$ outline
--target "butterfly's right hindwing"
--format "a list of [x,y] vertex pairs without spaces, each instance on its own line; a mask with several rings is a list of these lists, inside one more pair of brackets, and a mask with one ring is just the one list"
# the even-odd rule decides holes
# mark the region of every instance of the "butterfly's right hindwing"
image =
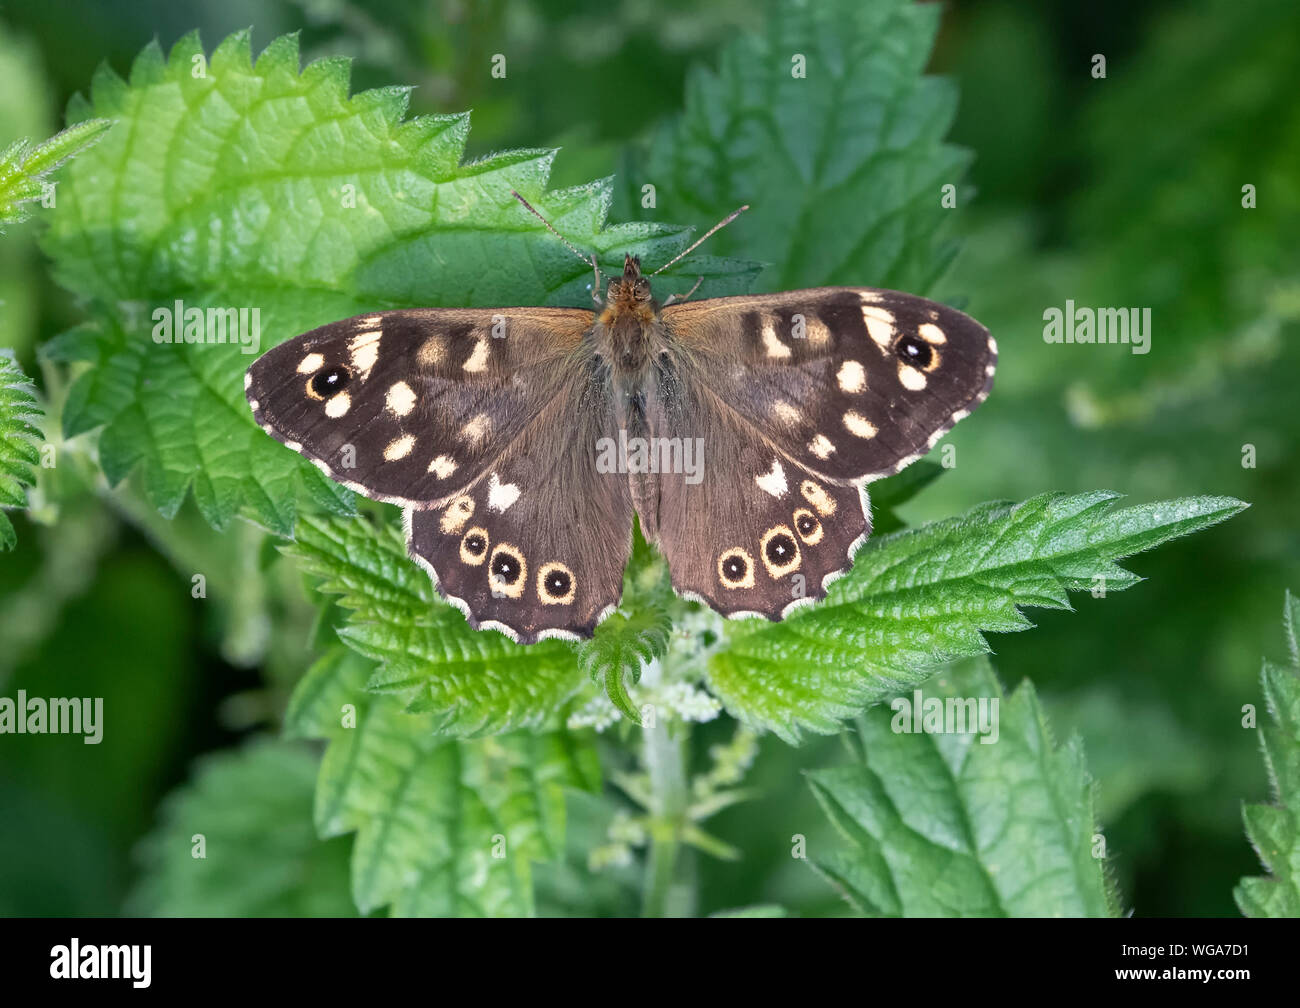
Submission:
[[423,508],[448,499],[477,478],[557,393],[569,360],[592,321],[592,313],[573,309],[504,308],[471,310],[431,309],[379,312],[326,325],[273,348],[256,361],[246,375],[246,394],[257,423],[278,440],[309,458],[331,478],[370,498]]

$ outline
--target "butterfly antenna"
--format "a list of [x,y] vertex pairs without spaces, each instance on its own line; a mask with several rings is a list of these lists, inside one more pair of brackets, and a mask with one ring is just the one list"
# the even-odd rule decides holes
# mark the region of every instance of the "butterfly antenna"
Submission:
[[715,233],[730,223],[742,213],[749,209],[749,205],[743,205],[714,226],[690,246],[678,255],[649,275],[654,276],[668,268],[692,252]]
[[595,286],[592,292],[599,292],[600,280],[599,268],[594,254],[589,258],[582,253],[550,224],[543,215],[528,202],[520,193],[512,189],[511,193],[526,209],[540,220],[548,230],[564,244],[575,255],[592,266],[595,272]]

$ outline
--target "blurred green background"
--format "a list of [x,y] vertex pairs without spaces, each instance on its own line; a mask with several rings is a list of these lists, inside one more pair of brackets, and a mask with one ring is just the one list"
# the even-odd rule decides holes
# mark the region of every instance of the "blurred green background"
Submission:
[[[954,433],[958,465],[904,511],[915,523],[962,511],[979,501],[1108,488],[1145,500],[1202,493],[1238,496],[1254,505],[1227,528],[1177,542],[1129,564],[1150,581],[1113,599],[1076,598],[1077,613],[1032,612],[1038,630],[992,638],[997,668],[1008,687],[1029,676],[1043,694],[1058,732],[1082,734],[1123,903],[1141,915],[1236,914],[1231,887],[1259,866],[1241,830],[1240,802],[1267,797],[1255,733],[1241,728],[1241,705],[1257,704],[1260,656],[1280,654],[1282,589],[1300,587],[1300,535],[1297,531],[1300,346],[1300,67],[1300,7],[1291,0],[1074,3],[951,2],[930,68],[957,81],[962,107],[950,138],[973,151],[972,194],[952,215],[962,252],[932,295],[964,307],[994,331],[1002,351],[997,389],[977,417]],[[171,524],[98,491],[93,472],[61,472],[36,502],[35,521],[18,517],[19,548],[0,562],[0,694],[100,696],[126,724],[93,750],[74,737],[0,738],[0,914],[119,914],[137,881],[136,852],[165,795],[186,780],[197,757],[274,728],[288,688],[303,669],[311,611],[293,591],[227,601],[192,600],[187,575],[197,555],[253,565],[257,547],[211,533],[187,509]],[[765,16],[761,2],[490,1],[479,3],[328,0],[104,3],[55,1],[0,8],[0,141],[53,134],[68,96],[85,88],[102,59],[123,72],[150,37],[168,46],[196,26],[207,46],[251,23],[255,50],[285,31],[302,30],[303,56],[353,55],[353,88],[411,82],[413,113],[474,110],[469,157],[512,146],[561,146],[553,186],[619,173],[626,149],[680,109],[686,69]],[[35,246],[40,216],[0,237],[0,340],[39,381],[35,346],[77,321],[77,308],[50,280]],[[737,862],[700,867],[704,909],[776,900],[797,913],[837,912],[834,896],[777,841]],[[728,839],[759,835],[773,808],[814,807],[798,772],[839,758],[836,740],[815,741],[797,750],[766,739],[750,781],[762,797],[718,816],[712,831]],[[1041,313],[1069,298],[1081,305],[1151,307],[1152,353],[1138,357],[1120,347],[1046,346]],[[622,887],[556,875],[543,886],[542,905],[607,913],[635,910]],[[494,52],[510,53],[510,88],[495,87],[484,69]],[[593,842],[600,813],[576,808],[573,844]],[[1258,208],[1242,208],[1242,186],[1256,186]],[[1091,76],[1094,53],[1107,56],[1106,79]],[[1256,467],[1243,467],[1244,445],[1255,446]],[[613,220],[642,213],[623,201]],[[674,223],[712,224],[664,212]]]

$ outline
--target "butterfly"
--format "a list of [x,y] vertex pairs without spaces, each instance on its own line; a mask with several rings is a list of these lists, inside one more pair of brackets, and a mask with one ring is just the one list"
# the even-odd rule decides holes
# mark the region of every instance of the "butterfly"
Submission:
[[476,629],[497,629],[519,642],[588,637],[619,602],[635,521],[667,560],[673,589],[730,617],[758,616],[776,620],[823,597],[872,531],[867,484],[907,467],[988,396],[996,365],[996,343],[982,325],[959,311],[917,296],[882,289],[831,287],[693,301],[656,300],[637,257],[630,256],[602,294],[597,264],[592,309],[547,307],[439,308],[381,311],[328,324],[276,346],[252,364],[244,381],[255,422],[332,478],[361,495],[402,506],[408,552]]

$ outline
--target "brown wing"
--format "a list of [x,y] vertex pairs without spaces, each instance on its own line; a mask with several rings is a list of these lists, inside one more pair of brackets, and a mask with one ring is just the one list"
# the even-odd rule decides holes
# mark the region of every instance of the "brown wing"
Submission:
[[778,620],[796,607],[823,597],[830,582],[850,565],[852,554],[871,532],[865,487],[836,485],[792,460],[762,436],[738,410],[697,381],[668,382],[672,397],[660,399],[647,415],[654,437],[693,439],[699,470],[660,472],[656,482],[655,514],[641,519],[668,560],[673,587],[680,593],[700,599],[727,616],[759,615]]
[[920,456],[989,395],[996,361],[996,345],[984,327],[966,315],[941,304],[907,294],[867,288],[820,288],[762,296],[714,299],[667,307],[661,315],[665,326],[692,365],[692,372],[787,457],[832,482],[868,481],[893,474]]
[[406,510],[408,550],[428,570],[441,593],[465,612],[472,626],[497,629],[526,644],[547,637],[589,637],[600,620],[618,603],[631,543],[633,510],[626,476],[598,472],[596,445],[615,433],[608,381],[600,381],[599,366],[589,360],[570,374],[551,403],[529,423],[485,472],[442,507]]
[[652,514],[642,516],[666,555],[676,590],[699,597],[728,616],[752,614],[777,620],[802,603],[823,597],[830,582],[850,567],[854,553],[871,531],[866,482],[896,472],[918,457],[989,394],[996,356],[995,344],[981,325],[951,308],[901,293],[857,288],[825,288],[765,296],[718,299],[669,307],[661,313],[670,350],[647,417],[657,438],[701,438],[706,462],[698,483],[677,472],[659,474]]
[[590,311],[538,308],[424,309],[381,312],[329,324],[278,345],[256,360],[246,375],[246,393],[256,421],[274,437],[309,458],[329,476],[367,497],[414,507],[428,507],[447,500],[484,475],[490,465],[559,393],[593,317]]

